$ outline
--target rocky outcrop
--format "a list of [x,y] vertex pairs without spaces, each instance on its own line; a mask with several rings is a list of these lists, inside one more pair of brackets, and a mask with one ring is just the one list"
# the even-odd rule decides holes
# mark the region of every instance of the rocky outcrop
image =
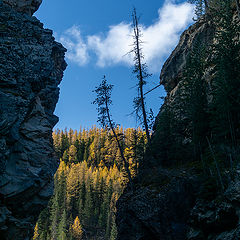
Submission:
[[[136,187],[134,191],[126,190],[117,203],[117,212],[118,240],[145,240],[150,239],[173,240],[184,240],[190,229],[188,222],[189,217],[196,200],[196,193],[199,189],[199,179],[194,177],[194,169],[190,170],[182,169],[169,170],[163,168],[164,162],[167,158],[163,156],[159,156],[160,144],[158,137],[161,133],[155,131],[152,141],[151,154],[147,154],[146,158],[147,164],[143,165],[136,181]],[[196,44],[201,41],[209,44],[212,41],[214,30],[210,23],[205,20],[200,20],[190,27],[181,35],[179,43],[165,63],[162,69],[160,79],[167,92],[167,96],[165,100],[155,124],[157,126],[159,116],[164,112],[167,107],[179,100],[177,98],[179,89],[178,89],[188,57]],[[168,133],[163,141],[167,141],[169,137]],[[172,165],[168,161],[167,165]],[[149,155],[153,155],[150,159]]]
[[193,178],[184,171],[178,171],[180,172],[160,169],[157,172],[153,170],[151,176],[147,175],[147,182],[145,181],[137,184],[134,191],[126,190],[117,203],[117,211],[118,239],[125,240],[175,240],[184,240],[189,228],[187,221],[191,210],[194,205],[195,201],[194,193],[197,189],[196,179]]
[[168,94],[172,94],[171,93],[181,80],[184,69],[186,65],[187,59],[193,48],[200,43],[205,46],[208,46],[213,40],[215,30],[210,20],[203,18],[191,26],[186,30],[182,34],[180,38],[179,42],[177,46],[169,57],[164,64],[161,71],[160,78],[160,82],[164,87]]
[[4,4],[6,4],[10,6],[19,12],[25,13],[31,16],[33,15],[33,13],[37,11],[42,2],[42,0],[2,0]]
[[[206,106],[209,106],[213,98],[210,92],[215,71],[212,61],[214,54],[213,48],[208,47],[215,43],[216,30],[210,16],[205,16],[191,26],[181,35],[179,43],[165,63],[161,72],[160,80],[167,93],[162,107],[156,119],[154,131],[150,146],[135,182],[133,190],[127,188],[117,203],[117,212],[118,240],[145,240],[150,239],[173,240],[239,240],[240,229],[239,225],[240,217],[240,186],[239,169],[235,166],[234,175],[231,168],[222,167],[221,173],[224,177],[224,187],[221,188],[214,172],[206,174],[207,168],[204,164],[211,161],[209,155],[210,144],[205,134],[204,138],[205,142],[199,147],[192,141],[191,120],[184,106],[187,86],[184,81],[184,72],[188,63],[189,56],[195,51],[196,47],[205,46],[204,62],[208,62],[201,73],[200,81],[205,86]],[[236,21],[236,15],[233,8],[233,17],[230,21]],[[232,161],[227,158],[221,155],[221,161]],[[202,158],[201,151],[205,148],[205,159]],[[198,119],[202,123],[207,122],[208,118]],[[196,108],[197,113],[201,108]]]
[[62,45],[54,41],[51,30],[44,29],[42,23],[34,17],[30,16],[37,10],[41,2],[40,0],[0,0],[0,239],[13,239],[17,240],[30,239],[33,229],[33,224],[41,210],[45,207],[52,193],[53,187],[52,181],[57,165],[57,161],[54,155],[52,140],[52,129],[59,119],[53,114],[59,95],[59,90],[58,86],[62,78],[64,69],[67,67],[64,58],[65,50]]
[[[198,197],[194,206],[191,211],[190,216],[188,221],[190,228],[185,239],[190,240],[203,240],[207,239],[212,240],[235,240],[239,239],[240,229],[239,223],[240,217],[239,207],[240,205],[240,185],[239,172],[235,178],[235,179],[221,196],[220,195],[213,199],[205,198],[202,194]],[[208,194],[212,194],[209,191]]]

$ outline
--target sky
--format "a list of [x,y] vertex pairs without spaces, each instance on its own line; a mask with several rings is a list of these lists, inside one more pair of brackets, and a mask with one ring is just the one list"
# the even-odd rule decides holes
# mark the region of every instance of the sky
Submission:
[[[94,90],[100,83],[105,74],[108,82],[114,85],[112,96],[113,104],[110,109],[115,122],[125,127],[139,127],[138,123],[133,113],[133,100],[136,95],[136,87],[137,82],[136,77],[132,74],[133,66],[133,57],[130,53],[133,43],[131,17],[133,7],[135,7],[140,18],[140,25],[142,33],[142,49],[145,57],[144,59],[152,76],[147,79],[147,84],[144,90],[146,92],[159,84],[159,79],[161,68],[164,62],[176,46],[178,42],[180,35],[192,22],[194,10],[192,5],[182,0],[124,0],[120,1],[106,0],[87,0],[42,0],[44,1],[35,15],[44,25],[45,28],[52,29],[55,37],[57,41],[62,43],[65,48],[67,48],[66,59],[68,66],[64,73],[63,79],[60,85],[60,98],[54,113],[59,117],[59,121],[55,128],[64,129],[65,127],[75,129],[79,129],[80,126],[88,128],[97,124],[97,115],[96,106],[92,104],[95,98]],[[165,92],[162,86],[147,95],[146,100],[147,109],[152,109],[155,116],[158,113],[162,103],[161,97],[165,96]]]

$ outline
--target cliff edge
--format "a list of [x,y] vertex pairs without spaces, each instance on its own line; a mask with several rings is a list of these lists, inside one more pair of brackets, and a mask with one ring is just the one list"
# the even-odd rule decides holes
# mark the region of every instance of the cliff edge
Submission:
[[240,139],[239,118],[239,88],[240,70],[239,63],[240,43],[238,34],[240,26],[235,7],[228,1],[223,1],[208,15],[204,15],[184,32],[181,36],[178,44],[163,66],[159,80],[166,90],[167,95],[156,119],[153,135],[143,163],[135,180],[133,189],[127,188],[117,202],[117,214],[118,240],[207,240],[234,240],[239,239],[240,229],[239,225],[240,219],[239,208],[240,204],[239,145]]
[[52,129],[59,119],[53,114],[59,95],[59,90],[58,86],[63,76],[63,72],[66,68],[66,64],[64,60],[65,48],[60,44],[55,41],[51,30],[44,29],[42,23],[32,15],[37,10],[41,3],[41,0],[0,0],[0,239],[16,239],[14,240],[30,239],[34,226],[34,224],[40,212],[47,204],[53,190],[53,176],[57,167],[57,160],[54,155],[52,140]]

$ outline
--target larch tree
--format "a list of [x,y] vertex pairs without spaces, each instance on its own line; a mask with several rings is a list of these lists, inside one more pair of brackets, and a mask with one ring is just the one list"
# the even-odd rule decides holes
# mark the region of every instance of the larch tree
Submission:
[[33,240],[39,240],[39,232],[38,223],[35,225],[34,232]]
[[115,130],[115,124],[112,119],[111,117],[110,110],[109,108],[112,103],[111,96],[113,85],[107,83],[107,82],[105,75],[101,83],[94,91],[97,95],[96,100],[92,103],[97,105],[98,117],[98,121],[102,126],[104,128],[108,126],[109,126],[112,132],[117,143],[118,148],[120,152],[128,178],[130,185],[131,187],[132,185],[132,180],[129,168],[129,164],[126,159],[124,155],[124,151],[121,144],[118,136]]
[[82,240],[83,238],[83,232],[82,227],[80,223],[79,217],[77,216],[74,221],[73,225],[71,227],[71,231],[74,238],[74,239],[78,240]]

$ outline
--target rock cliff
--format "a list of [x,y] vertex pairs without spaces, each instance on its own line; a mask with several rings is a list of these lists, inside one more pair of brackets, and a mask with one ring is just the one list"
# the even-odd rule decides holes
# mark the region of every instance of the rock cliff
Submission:
[[[162,156],[158,156],[160,149],[158,138],[159,133],[155,131],[152,141],[152,145],[157,145],[153,158],[146,157],[147,164],[143,165],[135,185],[136,189],[133,191],[126,190],[124,194],[120,198],[117,204],[117,222],[119,233],[119,239],[124,240],[138,240],[142,239],[147,240],[159,239],[164,240],[184,240],[189,229],[188,220],[196,199],[195,194],[198,189],[199,182],[197,178],[189,172],[184,169],[165,169],[161,166],[166,165]],[[183,74],[183,70],[186,65],[187,59],[199,38],[208,45],[212,40],[214,30],[209,22],[204,20],[196,23],[188,28],[181,36],[177,46],[165,63],[162,69],[160,79],[166,90],[167,96],[155,124],[157,125],[159,116],[164,112],[166,107],[175,103],[178,90],[178,86]],[[169,162],[167,165],[171,165]]]
[[43,24],[32,15],[38,8],[42,0],[0,0],[0,239],[13,239],[17,240],[30,239],[35,221],[39,213],[46,205],[52,193],[53,187],[53,178],[57,165],[57,161],[54,155],[52,143],[52,129],[59,119],[53,114],[59,95],[59,90],[58,86],[63,76],[63,72],[66,67],[64,59],[65,50],[62,45],[54,41],[51,30],[43,29]]
[[[225,187],[220,194],[212,173],[206,177],[202,172],[202,164],[200,156],[198,162],[193,162],[194,156],[189,153],[189,147],[193,147],[189,132],[190,121],[186,114],[182,105],[186,90],[184,71],[188,63],[189,58],[197,45],[202,46],[207,50],[204,59],[207,63],[200,80],[211,87],[211,82],[215,72],[211,60],[214,54],[210,46],[215,44],[216,26],[206,15],[187,29],[181,36],[177,46],[165,63],[161,71],[160,80],[165,88],[167,95],[156,120],[154,132],[149,148],[139,174],[135,181],[133,190],[127,188],[117,203],[117,214],[118,240],[152,240],[156,239],[167,240],[239,240],[240,228],[239,229],[240,184],[239,167],[235,167],[234,174],[231,169],[226,173],[218,173],[225,175]],[[212,96],[206,91],[207,104],[211,103]],[[207,153],[212,148],[206,144]],[[174,124],[180,119],[181,125]],[[209,119],[198,119],[200,121],[205,122]],[[224,148],[222,143],[220,148]]]

